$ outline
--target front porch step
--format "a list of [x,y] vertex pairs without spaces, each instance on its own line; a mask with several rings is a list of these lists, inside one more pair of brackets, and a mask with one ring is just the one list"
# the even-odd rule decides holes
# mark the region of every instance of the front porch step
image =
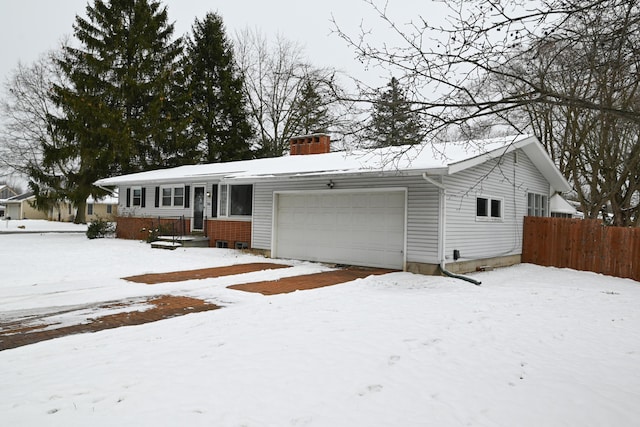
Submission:
[[157,240],[152,242],[152,246],[157,243],[161,246],[168,246],[167,244],[173,245],[175,250],[175,247],[209,247],[209,238],[204,236],[192,235],[185,236],[158,236]]
[[182,243],[157,240],[158,241],[151,242],[151,248],[159,249],[163,249],[174,250],[179,247],[183,247]]

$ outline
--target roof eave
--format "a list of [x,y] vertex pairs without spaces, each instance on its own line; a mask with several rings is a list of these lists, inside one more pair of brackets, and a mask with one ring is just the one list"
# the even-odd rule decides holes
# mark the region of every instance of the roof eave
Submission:
[[465,160],[449,165],[448,173],[453,174],[481,164],[490,160],[499,158],[517,149],[521,149],[530,159],[556,192],[566,192],[571,190],[571,186],[561,173],[535,136],[530,136],[516,141],[508,145],[480,155],[470,159]]

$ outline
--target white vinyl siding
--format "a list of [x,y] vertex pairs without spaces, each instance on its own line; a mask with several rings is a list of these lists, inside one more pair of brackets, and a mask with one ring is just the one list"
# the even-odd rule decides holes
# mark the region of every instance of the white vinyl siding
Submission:
[[[366,189],[407,188],[406,251],[406,262],[437,263],[438,258],[437,251],[437,217],[439,208],[438,195],[438,189],[419,176],[391,177],[353,177],[349,178],[331,177],[335,189],[345,190],[352,189]],[[274,191],[305,191],[328,190],[329,177],[325,179],[308,179],[294,182],[288,181],[259,182],[254,185],[254,198],[252,232],[252,247],[259,249],[271,250],[271,232],[273,220],[273,197]]]
[[[472,168],[445,177],[444,183],[447,189],[446,210],[446,231],[445,254],[448,260],[452,260],[453,249],[459,250],[462,259],[474,259],[517,254],[521,254],[522,244],[522,226],[523,218],[527,213],[527,193],[531,191],[544,194],[549,192],[549,184],[525,154],[519,150],[518,162],[514,163],[514,153],[509,153],[499,160],[492,160]],[[478,197],[489,199],[500,199],[502,217],[498,220],[487,216],[484,220],[477,220],[477,201]]]
[[[156,217],[178,218],[182,216],[189,219],[192,215],[192,202],[194,190],[194,186],[203,185],[201,181],[194,182],[189,181],[182,183],[167,183],[159,182],[155,184],[148,184],[144,186],[146,195],[145,207],[134,206],[126,207],[126,187],[119,188],[120,198],[118,209],[118,215],[142,217]],[[163,195],[162,188],[172,189],[172,205],[167,206],[163,206]],[[205,197],[205,209],[208,217],[211,210],[211,199]],[[205,193],[211,189],[213,185],[218,186],[217,182],[213,183],[207,183]],[[156,188],[158,188],[158,207],[155,206],[155,200]],[[190,200],[187,201],[186,186],[191,187],[188,196]],[[181,189],[176,193],[177,188]]]

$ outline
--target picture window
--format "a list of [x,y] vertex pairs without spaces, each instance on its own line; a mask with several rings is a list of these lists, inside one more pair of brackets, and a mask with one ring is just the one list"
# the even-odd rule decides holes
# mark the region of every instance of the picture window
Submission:
[[252,216],[253,190],[253,185],[248,185],[221,185],[219,191],[219,216]]

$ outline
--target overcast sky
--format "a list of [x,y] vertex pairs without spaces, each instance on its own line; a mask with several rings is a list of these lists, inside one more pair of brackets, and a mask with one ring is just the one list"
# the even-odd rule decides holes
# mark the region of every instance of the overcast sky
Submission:
[[[218,12],[222,17],[229,35],[248,27],[260,29],[267,36],[280,33],[290,40],[298,42],[303,45],[309,61],[316,66],[330,66],[372,82],[385,73],[379,70],[371,70],[365,74],[363,66],[354,58],[354,52],[336,34],[331,34],[332,26],[330,21],[332,14],[343,28],[356,36],[361,22],[374,33],[384,34],[385,27],[373,14],[370,6],[359,0],[321,0],[315,1],[281,0],[164,0],[164,4],[168,6],[169,20],[175,23],[175,31],[178,36],[189,32],[195,18],[203,18],[208,11]],[[84,17],[88,0],[0,0],[0,81],[4,83],[19,61],[29,64],[46,51],[58,47],[65,36],[71,36],[76,13]],[[390,0],[389,11],[401,21],[405,22],[420,15],[428,16],[434,2],[421,0]]]

